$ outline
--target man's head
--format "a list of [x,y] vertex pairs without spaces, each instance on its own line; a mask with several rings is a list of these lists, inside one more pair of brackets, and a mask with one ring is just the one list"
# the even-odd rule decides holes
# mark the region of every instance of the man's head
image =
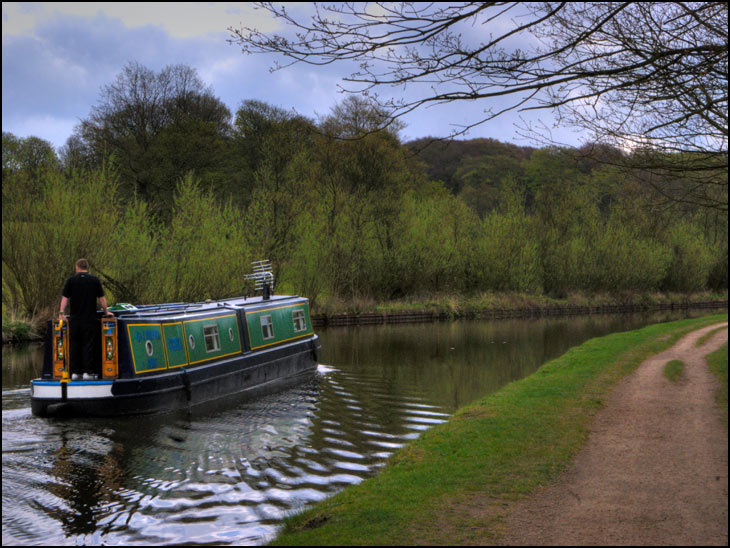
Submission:
[[88,262],[86,259],[82,258],[78,260],[77,260],[75,264],[76,270],[78,272],[87,272],[89,267]]

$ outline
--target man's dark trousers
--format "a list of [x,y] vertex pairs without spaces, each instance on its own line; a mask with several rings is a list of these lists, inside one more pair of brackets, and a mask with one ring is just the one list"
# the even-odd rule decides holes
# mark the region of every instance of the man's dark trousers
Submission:
[[70,325],[71,331],[70,331],[72,354],[73,373],[80,373],[97,374],[99,373],[94,366],[94,360],[96,337],[99,326],[98,321],[94,319],[76,318],[71,320]]

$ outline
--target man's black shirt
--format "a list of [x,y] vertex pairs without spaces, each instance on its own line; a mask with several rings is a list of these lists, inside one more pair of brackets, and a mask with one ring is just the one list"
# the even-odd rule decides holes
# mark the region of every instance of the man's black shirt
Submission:
[[62,292],[62,296],[70,299],[70,314],[71,318],[80,319],[94,319],[96,316],[96,299],[104,296],[104,292],[100,280],[96,277],[86,272],[80,272],[67,279]]

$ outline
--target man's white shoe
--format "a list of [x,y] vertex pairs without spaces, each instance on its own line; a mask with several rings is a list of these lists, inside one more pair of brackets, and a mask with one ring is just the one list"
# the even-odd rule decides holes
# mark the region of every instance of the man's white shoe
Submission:
[[83,380],[93,380],[93,375],[86,373],[84,373],[83,376]]
[[76,373],[74,374],[72,374],[71,379],[74,380],[79,380],[81,377],[82,376]]

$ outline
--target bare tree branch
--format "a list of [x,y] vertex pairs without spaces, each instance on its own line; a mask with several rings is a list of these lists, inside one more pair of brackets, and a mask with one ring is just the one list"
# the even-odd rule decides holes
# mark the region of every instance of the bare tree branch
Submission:
[[[369,95],[395,119],[429,104],[477,100],[485,103],[484,116],[454,133],[458,134],[510,111],[552,110],[559,124],[575,126],[587,132],[588,139],[636,152],[643,165],[651,152],[655,169],[672,160],[671,155],[697,155],[689,165],[696,166],[700,157],[712,169],[711,183],[687,173],[676,200],[686,200],[686,191],[700,202],[727,210],[728,4],[723,2],[560,2],[358,3],[316,4],[310,19],[294,17],[282,6],[266,2],[256,4],[287,24],[292,34],[267,35],[250,28],[231,29],[231,42],[240,45],[245,53],[270,53],[286,60],[283,66],[275,62],[274,70],[298,63],[317,65],[357,61],[360,67],[344,79],[344,91]],[[393,86],[410,90],[408,97],[385,98],[378,93]],[[701,192],[705,183],[717,188],[709,196]],[[663,169],[662,180],[675,171],[674,166]],[[662,189],[671,193],[677,181]],[[525,127],[521,130],[529,135],[533,128]]]

